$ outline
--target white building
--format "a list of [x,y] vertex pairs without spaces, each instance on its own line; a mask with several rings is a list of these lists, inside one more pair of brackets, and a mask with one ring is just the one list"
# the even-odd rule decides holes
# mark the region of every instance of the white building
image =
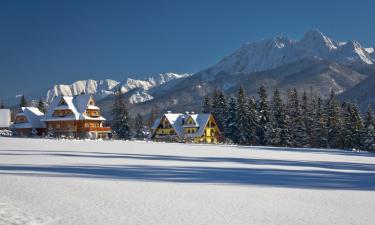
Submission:
[[11,114],[10,109],[0,109],[0,129],[9,128],[11,124]]

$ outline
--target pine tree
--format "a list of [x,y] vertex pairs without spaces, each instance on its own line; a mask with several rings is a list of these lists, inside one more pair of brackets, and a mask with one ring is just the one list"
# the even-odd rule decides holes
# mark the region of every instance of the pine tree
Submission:
[[258,111],[258,118],[259,120],[257,124],[258,125],[257,129],[257,133],[258,143],[261,145],[267,145],[272,142],[271,141],[272,129],[271,116],[269,108],[269,104],[267,98],[267,93],[265,87],[262,85],[260,88],[258,93],[260,98],[259,102]]
[[273,121],[274,127],[272,135],[272,144],[276,146],[289,146],[290,144],[290,138],[288,129],[287,124],[287,119],[283,102],[279,91],[277,87],[274,91],[272,99],[272,107]]
[[329,148],[337,148],[342,147],[342,142],[341,129],[342,125],[340,109],[338,102],[337,102],[335,94],[333,90],[332,89],[328,100],[326,105],[327,123],[327,143]]
[[225,127],[226,127],[225,133],[225,137],[233,142],[235,142],[238,130],[236,122],[236,101],[234,98],[230,98],[229,101],[228,106],[228,110]]
[[117,92],[116,97],[114,105],[112,110],[113,118],[112,124],[112,128],[118,139],[130,139],[130,132],[129,119],[129,115],[126,102],[121,91],[121,89],[119,89],[118,94]]
[[375,150],[375,121],[374,114],[370,106],[368,106],[366,114],[364,118],[363,127],[361,134],[362,139],[361,144],[363,149],[370,150]]
[[237,133],[237,134],[234,140],[235,142],[236,143],[244,145],[249,144],[254,144],[256,139],[255,132],[254,119],[256,115],[253,111],[255,111],[255,102],[251,99],[248,101],[247,97],[244,90],[242,86],[241,86],[239,90],[237,98],[236,115],[236,127],[238,128]]
[[259,138],[256,133],[257,129],[259,126],[258,120],[259,116],[257,109],[256,102],[254,98],[255,97],[250,97],[247,102],[247,106],[246,108],[248,109],[246,114],[247,118],[246,124],[247,140],[247,144],[252,145],[259,143]]
[[4,101],[2,100],[1,99],[0,105],[0,109],[4,109],[5,107]]
[[135,135],[134,137],[138,139],[144,139],[146,137],[145,133],[145,129],[143,121],[143,118],[140,113],[138,113],[135,119],[134,126],[135,131]]
[[305,90],[302,97],[302,103],[301,107],[302,115],[303,122],[306,130],[307,140],[307,146],[309,146],[311,142],[313,117],[313,111],[314,105],[311,101],[315,101],[311,95],[311,98],[309,99]]
[[45,105],[41,98],[39,98],[39,100],[37,104],[37,108],[43,113],[46,113]]
[[322,100],[320,97],[316,97],[316,102],[315,100],[311,102],[315,105],[312,117],[313,118],[312,122],[311,129],[310,143],[311,147],[326,147],[327,145],[327,135],[326,122],[324,110],[322,104]]
[[247,123],[247,119],[246,116],[248,111],[246,101],[246,96],[243,89],[242,85],[239,89],[239,90],[237,98],[236,113],[236,126],[238,129],[237,134],[234,138],[233,142],[240,144],[246,144],[247,142],[247,136],[245,127],[245,123]]
[[291,106],[290,113],[289,117],[290,115],[291,127],[291,138],[292,146],[299,147],[305,147],[308,143],[308,139],[306,131],[306,129],[302,116],[301,111],[301,107],[299,102],[298,93],[296,89],[293,89],[293,90],[290,97]]
[[362,123],[358,108],[353,104],[348,103],[344,103],[343,107],[344,109],[344,125],[342,131],[343,129],[343,147],[351,149],[353,148],[358,149],[361,147],[361,141]]
[[21,97],[20,103],[20,107],[27,107],[27,102],[23,94]]
[[227,115],[227,109],[226,100],[223,92],[215,89],[214,94],[212,101],[212,106],[211,111],[215,120],[217,123],[218,127],[221,131],[225,131],[225,122]]
[[361,138],[363,127],[363,123],[358,106],[354,104],[352,107],[351,118],[352,118],[353,130],[353,134],[354,138],[353,143],[353,147],[356,149],[360,149],[361,147]]
[[204,113],[211,113],[211,99],[207,94],[203,99],[201,112]]

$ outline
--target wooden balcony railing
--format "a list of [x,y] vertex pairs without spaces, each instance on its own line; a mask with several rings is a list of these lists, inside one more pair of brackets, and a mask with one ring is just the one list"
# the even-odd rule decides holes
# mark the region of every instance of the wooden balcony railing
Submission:
[[111,127],[92,127],[88,128],[83,128],[83,131],[89,132],[92,131],[96,132],[94,131],[101,132],[109,132],[111,131]]

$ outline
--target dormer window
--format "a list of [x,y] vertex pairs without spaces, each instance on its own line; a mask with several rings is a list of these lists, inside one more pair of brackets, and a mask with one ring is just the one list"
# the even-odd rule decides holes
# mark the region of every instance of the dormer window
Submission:
[[23,123],[27,122],[27,120],[25,116],[18,116],[16,119],[16,123]]
[[59,105],[67,105],[67,104],[63,98],[62,97],[59,103]]
[[98,110],[87,109],[86,111],[86,115],[92,117],[99,117],[100,115]]

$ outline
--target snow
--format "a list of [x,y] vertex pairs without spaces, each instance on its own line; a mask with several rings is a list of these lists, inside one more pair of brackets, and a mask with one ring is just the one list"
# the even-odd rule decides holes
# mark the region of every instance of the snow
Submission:
[[370,54],[374,53],[374,48],[365,48],[366,51]]
[[113,80],[108,79],[102,80],[80,80],[68,85],[66,84],[59,84],[55,85],[47,91],[46,95],[46,99],[47,103],[51,103],[56,97],[61,95],[68,96],[80,95],[81,93],[90,94],[94,95],[97,101],[107,96],[112,94],[117,91],[120,87],[123,93],[125,93],[138,88],[145,90],[146,91],[142,93],[137,93],[130,97],[130,101],[133,103],[137,103],[147,101],[154,98],[146,92],[148,90],[159,86],[176,79],[186,78],[192,74],[185,73],[181,74],[173,73],[162,73],[157,75],[151,76],[143,80],[141,79],[136,79],[128,78],[124,81],[120,82]]
[[135,91],[137,92],[133,94],[129,97],[129,102],[132,104],[134,104],[148,101],[153,99],[153,95],[152,97],[146,90],[137,90],[139,91]]
[[66,225],[159,224],[233,224],[237,225],[246,224],[280,225],[291,224],[341,224],[371,225],[375,220],[375,158],[373,154],[335,150],[293,149],[207,145],[170,144],[163,143],[110,141],[63,141],[43,139],[29,139],[0,137],[0,224]]
[[[94,105],[90,105],[89,103],[92,98],[91,95],[78,95],[74,96],[59,96],[55,98],[53,100],[45,117],[42,117],[41,121],[54,121],[77,120],[95,120],[99,121],[106,120],[105,118],[101,116],[93,118],[85,115],[86,109],[99,109],[98,107]],[[57,117],[53,116],[54,111],[59,110],[60,109],[70,109],[72,113],[72,115],[68,115],[63,117]],[[67,104],[60,104],[62,100]]]
[[19,113],[17,113],[16,117],[21,116],[26,116],[27,120],[27,122],[21,123],[14,123],[12,127],[12,128],[16,129],[31,128],[45,128],[45,124],[41,122],[41,118],[45,115],[37,108],[33,107],[21,107],[21,112]]
[[90,80],[80,80],[73,83],[69,85],[62,84],[58,85],[54,85],[49,91],[48,89],[46,100],[48,103],[52,102],[55,98],[56,97],[61,95],[68,96],[72,96],[81,94],[82,92],[86,94],[93,94],[100,93],[104,97],[111,93],[110,90],[116,86],[119,82],[112,80],[109,79],[103,80],[98,81],[89,79]]
[[373,64],[375,60],[372,56],[371,48],[363,48],[358,42],[354,41],[345,42],[335,41],[328,37],[318,30],[311,30],[306,33],[301,40],[297,41],[288,37],[278,36],[274,38],[248,43],[240,48],[230,55],[227,56],[218,63],[207,70],[208,74],[206,76],[208,80],[213,75],[223,72],[230,74],[241,73],[248,73],[267,70],[276,68],[280,66],[299,61],[303,59],[316,57],[345,64],[356,62],[360,62],[368,64]]

